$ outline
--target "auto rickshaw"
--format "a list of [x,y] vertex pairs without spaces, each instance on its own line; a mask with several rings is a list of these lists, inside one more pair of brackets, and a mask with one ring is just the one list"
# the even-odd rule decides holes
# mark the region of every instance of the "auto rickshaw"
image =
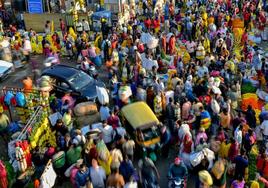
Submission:
[[144,102],[136,102],[127,105],[122,108],[121,112],[123,125],[125,126],[126,130],[132,137],[135,141],[137,145],[138,151],[144,156],[150,157],[152,160],[156,161],[156,155],[160,150],[160,123],[159,121],[153,112],[148,105]]

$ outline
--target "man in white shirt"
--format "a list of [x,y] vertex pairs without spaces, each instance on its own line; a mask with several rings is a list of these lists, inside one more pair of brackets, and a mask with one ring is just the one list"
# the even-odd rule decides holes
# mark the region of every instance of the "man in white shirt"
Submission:
[[80,19],[76,24],[76,31],[81,35],[83,31],[83,24]]
[[98,165],[98,163],[96,159],[92,159],[92,166],[90,168],[90,177],[93,187],[105,187],[105,183],[106,177],[105,171],[102,167]]
[[113,141],[113,131],[114,133],[112,126],[108,125],[106,120],[104,120],[103,123],[103,127],[101,131],[102,131],[102,138],[104,142],[108,148],[109,150],[111,147],[111,145]]
[[87,34],[90,30],[89,24],[87,20],[83,19],[82,21],[83,29]]

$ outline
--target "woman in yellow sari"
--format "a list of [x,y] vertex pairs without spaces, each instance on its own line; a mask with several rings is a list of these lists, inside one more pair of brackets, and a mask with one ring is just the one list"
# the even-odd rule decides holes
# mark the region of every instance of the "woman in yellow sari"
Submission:
[[203,45],[205,49],[206,53],[206,54],[210,53],[210,39],[209,41],[208,36],[206,32],[204,39],[203,37]]

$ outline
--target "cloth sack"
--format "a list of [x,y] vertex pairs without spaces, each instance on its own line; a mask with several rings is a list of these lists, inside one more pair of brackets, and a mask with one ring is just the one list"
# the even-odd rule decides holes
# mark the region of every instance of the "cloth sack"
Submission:
[[211,103],[211,107],[213,111],[215,114],[219,114],[220,112],[220,107],[218,103],[215,99],[212,99]]
[[84,103],[80,103],[75,106],[74,110],[74,114],[79,117],[81,116],[90,115],[94,114],[98,112],[96,104],[93,102],[82,102]]
[[216,161],[212,169],[211,170],[211,171],[215,177],[216,179],[220,179],[222,176],[224,172],[225,168],[225,167],[222,160],[217,160],[219,161]]

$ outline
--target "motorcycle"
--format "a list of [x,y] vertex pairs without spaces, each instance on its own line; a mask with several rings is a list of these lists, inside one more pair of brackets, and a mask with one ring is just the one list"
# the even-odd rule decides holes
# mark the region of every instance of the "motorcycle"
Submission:
[[97,72],[95,65],[88,60],[84,60],[88,63],[81,62],[81,63],[82,64],[77,67],[82,70],[95,79],[97,79],[98,74],[98,70]]
[[169,179],[168,184],[168,188],[184,188],[185,187],[184,184],[184,179],[178,178],[174,178],[168,177],[168,181]]

